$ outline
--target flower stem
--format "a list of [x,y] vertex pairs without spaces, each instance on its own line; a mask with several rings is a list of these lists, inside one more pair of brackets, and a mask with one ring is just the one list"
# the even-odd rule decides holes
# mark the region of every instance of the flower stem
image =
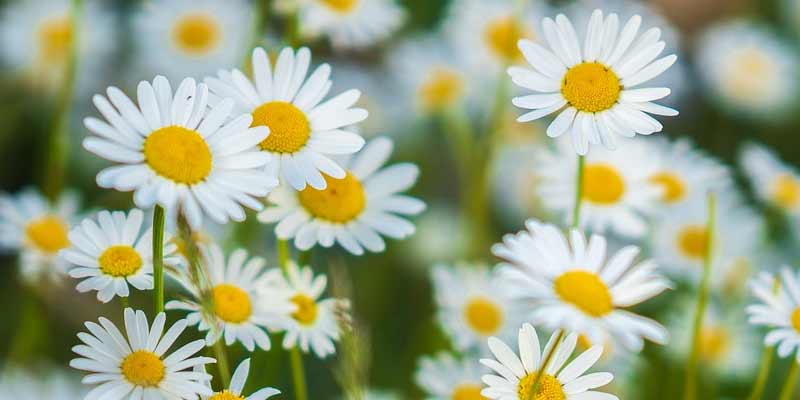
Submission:
[[576,229],[580,227],[580,216],[583,194],[583,183],[585,160],[585,156],[579,154],[578,159],[576,175],[576,184],[575,197],[572,215],[572,228]]
[[164,277],[163,254],[165,216],[164,208],[156,204],[153,216],[152,237],[153,241],[152,245],[153,263],[154,291],[154,308],[156,314],[164,311]]
[[710,276],[713,258],[714,237],[716,214],[716,195],[712,192],[708,194],[708,216],[706,230],[706,245],[701,282],[698,291],[698,297],[693,326],[692,343],[692,349],[686,370],[684,393],[684,399],[689,400],[693,400],[697,398],[697,373],[700,355],[701,339],[701,334],[709,292]]
[[226,388],[230,386],[231,375],[229,365],[227,352],[224,345],[224,340],[221,336],[215,343],[213,347],[217,361],[217,365],[221,380],[223,384]]
[[290,256],[289,251],[288,241],[283,239],[278,239],[277,244],[277,252],[278,262],[281,269],[286,273],[288,268],[289,260]]
[[779,400],[790,400],[792,396],[797,379],[798,371],[798,362],[792,358],[791,365],[787,377],[784,383],[779,396]]
[[308,397],[306,383],[305,374],[302,356],[299,347],[295,346],[291,351],[290,356],[291,366],[295,396],[295,400],[307,400]]
[[556,351],[560,346],[562,340],[565,334],[564,330],[560,330],[555,340],[553,345],[545,356],[534,380],[530,388],[527,400],[533,400],[538,396],[536,396],[540,382],[544,374],[546,369],[554,355]]
[[774,358],[774,346],[766,346],[764,349],[757,377],[752,390],[747,400],[757,400],[761,399],[762,394],[766,385],[773,358]]

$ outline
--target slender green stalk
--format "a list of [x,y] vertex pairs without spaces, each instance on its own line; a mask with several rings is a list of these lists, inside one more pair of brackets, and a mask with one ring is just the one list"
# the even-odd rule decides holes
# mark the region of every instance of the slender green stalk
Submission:
[[462,107],[456,105],[442,110],[441,115],[445,133],[450,143],[453,159],[457,163],[458,171],[459,184],[465,186],[469,181],[471,171],[474,167],[473,160],[473,150],[474,139],[472,128],[469,118],[465,113]]
[[290,258],[288,242],[287,240],[279,239],[277,241],[277,255],[280,268],[285,272],[287,271]]
[[768,346],[764,348],[757,377],[750,395],[748,396],[748,400],[757,400],[761,399],[769,374],[774,356],[774,346]]
[[300,33],[300,24],[298,12],[297,10],[293,10],[291,14],[287,16],[285,23],[284,41],[288,46],[292,47],[296,47],[301,44]]
[[295,396],[296,400],[308,400],[306,381],[302,356],[299,347],[295,346],[291,351],[290,356],[291,366]]
[[217,363],[218,370],[224,387],[227,388],[230,386],[231,375],[230,370],[227,352],[224,344],[224,340],[221,336],[213,346],[216,359]]
[[798,362],[792,358],[790,368],[786,379],[784,383],[779,396],[779,400],[790,400],[793,394],[798,375]]
[[311,249],[303,251],[299,252],[297,263],[301,266],[305,266],[309,265],[311,261],[312,253]]
[[154,309],[156,314],[164,311],[164,276],[163,253],[164,232],[165,218],[165,211],[160,205],[156,205],[154,210],[153,219],[152,247],[153,261],[154,293]]
[[576,175],[576,184],[575,197],[572,215],[572,228],[580,228],[580,217],[583,195],[583,184],[585,165],[585,156],[579,154],[578,159]]
[[528,395],[528,400],[534,400],[539,387],[540,382],[544,374],[546,369],[558,348],[559,348],[562,340],[564,338],[565,332],[564,330],[559,330],[558,334],[555,340],[553,345],[545,356],[542,362],[541,367],[537,370],[537,374],[530,388]]
[[708,216],[706,230],[706,249],[703,264],[703,269],[701,282],[698,291],[698,297],[693,326],[692,343],[692,349],[686,369],[684,396],[684,400],[693,400],[697,398],[697,375],[700,356],[701,340],[701,332],[704,320],[705,312],[708,300],[711,270],[713,258],[714,237],[716,214],[716,196],[712,191],[708,196]]

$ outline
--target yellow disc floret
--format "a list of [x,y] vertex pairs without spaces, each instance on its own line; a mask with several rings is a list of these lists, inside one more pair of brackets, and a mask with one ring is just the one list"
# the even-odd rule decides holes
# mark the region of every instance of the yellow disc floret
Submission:
[[439,110],[452,105],[459,100],[463,92],[464,86],[464,82],[461,76],[455,71],[443,68],[438,68],[431,72],[427,79],[423,82],[419,89],[420,102],[423,108],[427,110]]
[[456,386],[452,393],[451,400],[486,400],[486,398],[480,394],[482,387],[476,384],[461,384]]
[[703,358],[708,361],[717,361],[723,358],[730,349],[731,341],[731,335],[725,327],[721,326],[704,326],[700,333],[700,353]]
[[662,188],[662,193],[661,200],[665,203],[674,203],[683,199],[686,194],[686,189],[682,179],[677,175],[673,173],[664,171],[655,174],[650,178],[650,182]]
[[533,372],[521,379],[518,385],[518,398],[521,400],[565,400],[566,396],[559,381],[554,377],[545,373],[541,376],[535,395],[531,396],[532,387],[538,373]]
[[323,4],[337,12],[342,13],[347,13],[353,10],[358,4],[359,0],[321,0]]
[[175,24],[172,31],[173,40],[179,49],[187,53],[195,55],[200,55],[208,53],[217,47],[220,41],[222,35],[220,27],[215,17],[206,13],[193,13],[182,16],[178,19]]
[[681,252],[687,257],[696,260],[702,260],[705,256],[709,246],[707,229],[703,226],[699,225],[688,225],[679,230],[677,240],[677,245]]
[[305,113],[291,103],[280,101],[273,101],[261,105],[252,112],[253,118],[252,126],[267,126],[270,132],[268,137],[260,143],[261,149],[272,152],[283,153],[293,153],[303,148],[310,137],[311,131],[311,125]]
[[241,396],[238,396],[227,390],[223,390],[223,391],[215,394],[211,396],[208,400],[245,400],[245,398]]
[[108,248],[102,253],[98,259],[98,263],[102,272],[107,275],[115,277],[125,277],[133,275],[141,268],[143,263],[141,257],[134,248],[128,245],[116,245]]
[[49,215],[31,221],[25,228],[26,239],[38,250],[44,253],[51,254],[55,254],[60,250],[65,248],[69,245],[67,224],[58,216]]
[[202,136],[195,131],[179,126],[174,125],[158,129],[150,134],[144,142],[144,155],[146,163],[159,175],[178,183],[189,184],[194,184],[204,180],[210,173],[212,166],[212,155],[208,145]]
[[219,284],[213,288],[214,311],[218,318],[226,322],[236,324],[244,322],[248,320],[252,313],[252,305],[250,297],[247,292],[237,286],[230,284]]
[[788,174],[782,174],[775,179],[771,187],[772,201],[778,206],[785,209],[795,209],[800,203],[800,183],[792,176]]
[[612,298],[609,290],[606,284],[595,274],[591,272],[579,270],[573,270],[560,275],[554,282],[554,289],[557,295],[564,301],[573,305],[585,313],[594,317],[600,317],[605,315],[614,310]]
[[337,223],[346,223],[359,216],[366,206],[366,194],[360,182],[355,176],[348,172],[343,179],[335,179],[325,175],[324,177],[327,184],[326,189],[318,190],[309,186],[298,193],[298,199],[301,205],[314,217]]
[[797,307],[792,313],[790,319],[792,327],[799,333],[800,333],[800,307]]
[[478,297],[470,300],[464,307],[464,317],[469,327],[481,335],[488,336],[496,333],[502,324],[503,320],[503,313],[499,306],[488,298]]
[[584,170],[582,182],[582,198],[592,203],[600,205],[610,205],[615,204],[620,201],[625,193],[625,183],[622,177],[615,167],[602,163],[588,164]]
[[484,33],[484,39],[492,53],[506,63],[513,63],[522,60],[522,54],[517,46],[519,40],[530,36],[525,27],[515,16],[510,15],[501,17],[489,22],[486,27]]
[[68,57],[71,48],[74,35],[74,29],[72,19],[68,16],[60,16],[51,18],[41,23],[38,30],[39,52],[42,61],[48,63],[55,63],[64,62]]
[[293,318],[302,325],[312,325],[316,320],[318,316],[318,307],[314,299],[304,294],[296,294],[289,300],[297,306],[297,310],[292,315]]
[[144,350],[140,350],[132,353],[123,360],[120,366],[121,372],[124,378],[130,383],[135,386],[148,387],[158,387],[164,378],[166,370],[163,361],[153,353]]
[[561,92],[568,103],[580,111],[592,113],[603,111],[612,107],[619,98],[621,90],[621,84],[616,74],[610,69],[604,65],[596,62],[589,63],[585,62],[571,67],[564,76],[561,85]]

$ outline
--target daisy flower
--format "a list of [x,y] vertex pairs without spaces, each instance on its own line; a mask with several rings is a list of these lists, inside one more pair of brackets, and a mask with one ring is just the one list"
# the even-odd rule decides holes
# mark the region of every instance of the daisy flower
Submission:
[[325,248],[337,243],[351,253],[357,255],[363,254],[365,248],[372,252],[382,252],[385,248],[384,235],[394,239],[402,239],[414,233],[414,224],[396,215],[416,215],[424,210],[425,204],[420,200],[400,193],[411,187],[416,181],[419,171],[417,166],[407,162],[382,168],[393,150],[393,142],[389,139],[381,137],[372,140],[359,154],[342,162],[345,173],[342,179],[325,175],[326,188],[321,190],[310,187],[298,192],[283,186],[269,195],[268,201],[273,204],[258,215],[260,221],[266,223],[277,223],[275,233],[279,239],[294,239],[295,246],[301,250],[308,250],[318,243]]
[[71,223],[75,222],[75,217],[79,207],[78,196],[74,193],[68,192],[60,196],[57,202],[51,205],[39,192],[33,189],[26,189],[15,195],[0,193],[0,250],[19,253],[19,264],[24,280],[34,283],[45,277],[53,282],[59,282],[66,272],[69,264],[59,256],[59,251],[69,246],[68,234]]
[[555,19],[545,18],[542,23],[545,39],[551,49],[529,40],[521,40],[518,47],[533,68],[511,67],[508,72],[515,84],[538,93],[514,98],[513,102],[517,107],[532,110],[518,118],[522,122],[532,121],[559,112],[547,129],[548,137],[558,137],[569,131],[575,152],[585,156],[591,144],[602,144],[609,149],[615,149],[618,137],[632,137],[638,134],[648,135],[662,130],[663,125],[648,114],[675,116],[678,111],[652,102],[670,95],[670,88],[636,88],[662,73],[677,60],[674,54],[655,60],[667,45],[660,40],[661,32],[659,28],[651,28],[636,39],[642,19],[637,15],[632,17],[621,27],[617,14],[612,13],[604,18],[602,10],[595,10],[589,20],[583,50],[570,20],[561,13]]
[[[537,333],[531,324],[525,323],[518,334],[519,355],[501,340],[493,337],[488,339],[488,345],[495,359],[481,359],[480,362],[493,370],[494,374],[486,374],[482,379],[487,386],[480,393],[489,399],[512,399],[527,400],[533,398],[540,399],[590,400],[618,400],[617,396],[592,390],[606,385],[613,380],[613,375],[606,372],[600,372],[585,374],[599,359],[603,351],[603,346],[595,346],[575,357],[571,362],[567,363],[575,349],[577,338],[577,334],[569,334],[561,343],[556,343],[557,333],[553,334],[542,351]],[[535,394],[530,393],[535,380],[541,370],[542,374]],[[556,346],[551,361],[546,365],[540,365],[552,349]]]
[[742,20],[734,20],[712,26],[701,38],[697,47],[697,56],[698,70],[710,93],[724,106],[737,115],[743,114],[758,118],[782,116],[790,111],[795,103],[800,84],[798,65],[800,61],[794,46],[778,37],[766,27]]
[[207,373],[190,371],[195,366],[216,362],[212,358],[192,356],[204,348],[204,340],[197,340],[189,343],[171,353],[167,353],[187,326],[186,320],[179,320],[164,333],[166,316],[163,312],[158,314],[150,327],[144,312],[126,308],[124,314],[126,336],[108,319],[100,316],[99,323],[89,322],[85,324],[90,333],[81,332],[77,335],[83,344],[75,346],[72,350],[81,357],[70,360],[70,367],[90,373],[83,380],[84,384],[97,385],[86,395],[87,399],[105,399],[112,400],[165,398],[187,400],[196,399],[198,395],[210,395],[211,391],[202,383],[211,378]]
[[[652,153],[642,141],[627,142],[624,151],[613,151],[603,148],[598,148],[586,156],[583,173],[580,224],[595,232],[613,231],[627,237],[642,237],[647,231],[646,217],[657,211],[658,200],[662,194],[662,188],[650,179],[658,171],[657,166],[652,161]],[[540,180],[535,188],[545,209],[555,212],[563,216],[564,221],[571,222],[575,198],[577,167],[569,144],[564,140],[559,140],[551,150],[543,149],[535,155],[535,169],[538,173]]]
[[794,217],[800,217],[800,174],[797,169],[785,163],[773,152],[764,146],[750,143],[743,147],[739,159],[742,169],[748,178],[755,193],[760,200],[777,208]]
[[429,207],[424,214],[420,215],[416,222],[416,232],[405,244],[409,245],[409,250],[400,252],[414,261],[410,266],[418,266],[426,268],[430,265],[439,262],[447,262],[461,256],[470,244],[467,235],[451,235],[462,228],[458,211],[450,204],[441,203]]
[[79,380],[64,371],[56,370],[42,370],[38,367],[35,371],[21,369],[7,365],[0,383],[0,398],[5,400],[22,399],[74,400],[84,398],[87,391],[80,385]]
[[301,35],[307,38],[314,38],[325,35],[329,38],[334,48],[341,49],[349,48],[362,49],[386,39],[400,28],[406,17],[405,11],[393,0],[300,0],[298,13]]
[[100,187],[134,192],[134,201],[139,208],[148,209],[157,204],[167,209],[180,208],[193,228],[200,227],[204,213],[219,223],[245,220],[243,205],[260,211],[262,204],[255,198],[265,196],[278,182],[261,171],[269,160],[269,155],[259,151],[256,145],[270,134],[264,127],[251,127],[252,119],[250,115],[232,114],[233,102],[225,99],[212,107],[208,107],[209,93],[205,84],[196,84],[192,78],[184,79],[174,94],[166,77],[157,76],[152,83],[145,81],[139,83],[137,92],[138,106],[116,87],[107,88],[108,98],[95,94],[93,103],[108,122],[93,118],[85,118],[84,125],[96,135],[85,138],[82,145],[89,151],[105,159],[121,164],[106,168],[98,173],[97,182]]
[[[152,235],[152,228],[148,228],[142,232],[144,214],[141,210],[133,209],[127,215],[120,211],[101,211],[97,216],[97,221],[92,218],[84,219],[81,224],[72,229],[69,234],[70,247],[61,251],[61,257],[77,266],[69,271],[69,275],[74,278],[83,279],[76,288],[81,294],[96,289],[98,300],[106,304],[116,296],[129,297],[129,285],[139,290],[153,290]],[[164,237],[164,262],[170,265],[177,265],[180,260],[176,257],[176,246],[170,243],[170,237]]]
[[[201,400],[265,400],[275,395],[280,394],[279,390],[269,387],[261,389],[246,397],[242,394],[250,371],[250,359],[248,358],[241,362],[234,372],[230,383],[230,387],[214,394],[209,396],[201,396]],[[199,366],[195,369],[200,369],[205,367]],[[207,388],[211,389],[210,384]]]
[[273,74],[271,63],[265,50],[259,47],[253,51],[252,64],[254,83],[248,80],[242,72],[236,69],[230,71],[220,70],[217,78],[210,77],[205,80],[215,95],[221,98],[232,98],[235,102],[235,113],[252,113],[252,126],[267,126],[270,134],[257,144],[264,154],[270,154],[274,157],[267,169],[273,176],[282,178],[298,191],[304,189],[307,183],[315,189],[324,189],[327,185],[322,173],[337,179],[343,179],[346,173],[339,165],[329,158],[330,155],[343,155],[355,153],[363,147],[365,141],[360,136],[344,128],[362,121],[369,115],[365,109],[353,108],[361,93],[353,88],[321,103],[328,93],[332,84],[330,77],[331,69],[328,64],[322,64],[306,79],[311,60],[311,51],[303,47],[295,53],[291,48],[284,48],[278,57]]
[[[200,252],[206,268],[210,294],[192,282],[187,271],[182,271],[177,276],[178,281],[192,294],[195,300],[187,301],[172,300],[166,304],[166,310],[184,310],[189,311],[187,318],[189,325],[197,324],[200,331],[207,331],[206,344],[211,346],[224,336],[226,346],[230,346],[240,341],[249,352],[255,351],[255,345],[264,350],[270,350],[271,344],[267,331],[278,331],[287,324],[295,307],[289,300],[291,295],[288,291],[270,287],[267,292],[264,287],[277,280],[280,273],[276,268],[264,272],[265,259],[258,257],[248,258],[247,250],[239,249],[232,252],[227,260],[220,246],[213,244],[209,246],[200,246]],[[208,296],[213,300],[213,312],[209,312],[203,308]]]
[[485,399],[480,394],[483,387],[481,380],[481,369],[470,359],[459,360],[447,353],[440,353],[433,357],[424,357],[420,359],[415,376],[416,383],[427,395],[426,400],[474,399],[478,400]]
[[800,342],[800,283],[798,274],[786,265],[781,270],[779,276],[774,276],[766,273],[750,282],[750,290],[758,302],[747,307],[748,321],[754,325],[767,326],[769,331],[764,340],[766,346],[777,346],[777,353],[782,359],[794,354],[796,360],[800,363],[800,352],[795,352]]
[[509,226],[514,226],[531,215],[540,215],[542,204],[537,192],[540,180],[536,156],[543,146],[541,140],[544,132],[538,124],[519,124],[514,119],[513,124],[527,128],[520,138],[513,138],[501,144],[497,150],[497,155],[492,157],[491,174],[492,198],[497,206],[495,211]]
[[438,311],[437,315],[440,325],[451,339],[455,348],[462,351],[480,348],[489,336],[498,336],[505,339],[512,338],[519,324],[520,309],[515,309],[502,284],[486,265],[459,264],[454,267],[443,265],[437,265],[433,267],[431,275]]
[[656,322],[626,310],[655,296],[670,287],[670,283],[658,274],[656,264],[651,260],[632,264],[640,249],[635,246],[627,246],[607,259],[605,237],[594,235],[587,241],[582,231],[571,229],[569,239],[555,226],[531,219],[526,222],[527,230],[514,235],[506,235],[502,243],[492,246],[492,252],[504,261],[499,266],[500,278],[508,294],[527,305],[531,310],[528,317],[532,323],[552,329],[563,329],[584,333],[591,343],[603,343],[606,337],[611,336],[630,351],[638,352],[643,346],[643,338],[661,344],[667,343],[668,335],[666,329]]
[[216,1],[212,0],[157,0],[147,2],[138,10],[133,19],[134,41],[137,53],[136,59],[140,64],[140,70],[148,76],[156,73],[165,75],[172,80],[181,79],[188,76],[198,78],[214,72],[218,69],[239,64],[246,54],[246,45],[250,40],[253,8],[250,2],[243,0]]

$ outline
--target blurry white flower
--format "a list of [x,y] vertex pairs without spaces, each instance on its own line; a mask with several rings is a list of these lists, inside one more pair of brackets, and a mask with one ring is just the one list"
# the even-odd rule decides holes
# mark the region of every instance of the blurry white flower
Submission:
[[299,0],[299,23],[302,36],[309,38],[314,38],[327,35],[335,49],[353,48],[358,49],[370,46],[386,39],[401,27],[406,17],[405,11],[393,0]]
[[772,151],[764,146],[752,143],[744,146],[740,155],[740,164],[759,200],[773,206],[794,217],[800,217],[800,173],[792,166],[785,163]]
[[3,376],[0,380],[0,399],[7,400],[39,399],[56,400],[72,400],[84,398],[86,391],[80,383],[79,377],[75,377],[65,371],[55,370],[44,370],[37,366],[34,373],[33,369],[28,370],[6,364]]
[[[543,130],[541,126],[534,124],[524,124],[528,132],[519,132],[525,137],[510,140],[502,144],[497,150],[497,156],[492,157],[491,174],[491,180],[493,199],[497,206],[494,211],[510,224],[517,226],[522,221],[537,213],[541,206],[541,201],[537,193],[540,180],[537,164],[536,155],[543,145],[541,141]],[[515,120],[513,124],[519,124]]]
[[453,235],[453,232],[458,232],[462,227],[459,214],[453,207],[443,204],[438,204],[427,208],[416,220],[416,233],[407,241],[411,250],[401,252],[415,261],[412,265],[426,267],[436,262],[444,262],[456,259],[462,254],[469,244],[468,235]]
[[470,358],[459,360],[447,353],[440,353],[432,357],[423,357],[419,360],[415,378],[416,384],[427,393],[426,400],[449,400],[453,399],[482,400],[480,393],[483,387],[481,379],[482,368]]
[[400,112],[397,106],[397,95],[393,89],[394,83],[386,79],[385,73],[382,69],[360,63],[345,61],[331,61],[335,77],[329,92],[336,93],[343,92],[352,88],[360,88],[361,95],[355,104],[356,107],[367,110],[369,117],[352,127],[355,132],[367,138],[373,138],[381,134],[405,134],[409,132],[397,126],[407,121],[407,115]]
[[777,354],[782,358],[792,356],[800,363],[800,352],[796,351],[800,343],[800,276],[791,268],[786,266],[781,269],[780,275],[763,274],[750,282],[750,289],[758,302],[747,307],[748,321],[754,325],[766,326],[769,330],[764,340],[764,344],[768,346],[777,346]]
[[[275,395],[280,394],[279,390],[269,387],[260,389],[254,393],[246,397],[242,394],[250,371],[250,359],[248,358],[241,362],[234,372],[230,384],[228,388],[209,396],[201,396],[201,400],[265,400]],[[197,369],[205,368],[201,366]],[[211,389],[209,382],[208,388]]]

